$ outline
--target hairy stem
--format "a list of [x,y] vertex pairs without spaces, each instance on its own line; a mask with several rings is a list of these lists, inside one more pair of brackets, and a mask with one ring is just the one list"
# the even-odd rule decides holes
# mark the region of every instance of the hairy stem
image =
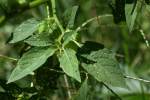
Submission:
[[17,59],[10,57],[2,55],[0,55],[0,58],[8,60],[15,61],[15,62],[19,59]]
[[129,76],[123,76],[126,78],[135,80],[147,83],[150,83],[150,81],[149,80],[145,80],[140,78],[137,78]]
[[142,29],[139,30],[145,42],[147,47],[150,47],[148,40],[147,40],[145,35]]
[[113,15],[107,14],[105,15],[100,15],[87,20],[88,21],[83,22],[81,26],[77,27],[76,31],[78,32],[79,31],[89,23],[95,20],[99,19],[103,17],[111,17]]

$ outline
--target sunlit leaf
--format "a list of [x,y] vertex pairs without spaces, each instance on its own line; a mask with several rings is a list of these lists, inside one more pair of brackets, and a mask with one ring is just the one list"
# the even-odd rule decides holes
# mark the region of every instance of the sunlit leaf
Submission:
[[38,29],[40,22],[41,21],[34,19],[36,18],[32,18],[30,19],[29,19],[25,21],[16,28],[13,33],[13,39],[8,43],[15,43],[23,40],[30,36],[37,30],[38,30]]
[[83,68],[96,79],[100,82],[104,82],[104,83],[109,85],[121,87],[126,87],[125,82],[123,74],[122,74],[117,61],[116,60],[113,53],[110,50],[106,49],[101,49],[103,50],[94,51],[87,55],[88,54],[84,54],[81,56],[85,57],[85,58],[96,62],[94,63],[95,62],[91,63],[82,63]]
[[69,29],[73,28],[76,15],[78,8],[78,6],[73,6],[73,7],[66,10],[64,14],[66,20],[68,21],[69,20],[68,24],[67,25],[67,29]]
[[70,15],[70,19],[68,23],[67,28],[70,28],[68,29],[73,28],[76,15],[77,9],[78,11],[78,6],[74,6],[73,8],[72,6],[72,10]]
[[49,46],[55,44],[50,40],[50,36],[48,34],[44,33],[43,34],[39,34],[33,35],[33,36],[29,38],[24,41],[25,42],[30,45],[33,46]]
[[79,71],[79,67],[78,69],[79,65],[78,61],[76,57],[76,52],[74,50],[70,49],[65,49],[63,53],[59,58],[60,66],[63,70],[68,76],[72,77],[78,81],[81,82],[80,74]]
[[47,58],[53,55],[56,49],[57,48],[51,47],[45,47],[43,48],[33,48],[23,55],[19,60],[16,67],[13,71],[8,80],[8,83],[13,82],[22,78],[29,74],[38,68],[43,64],[46,62]]

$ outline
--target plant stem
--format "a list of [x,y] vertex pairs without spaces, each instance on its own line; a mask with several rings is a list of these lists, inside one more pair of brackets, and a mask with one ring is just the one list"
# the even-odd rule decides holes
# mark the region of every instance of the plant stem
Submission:
[[53,16],[56,22],[60,29],[63,34],[64,34],[65,30],[64,32],[64,29],[61,24],[59,20],[58,19],[57,14],[56,16],[56,11],[55,0],[51,0],[52,6],[52,8]]
[[68,98],[70,100],[72,96],[71,97],[71,92],[69,88],[69,85],[68,80],[66,75],[64,73],[64,79],[67,90]]
[[50,21],[49,23],[50,19],[50,11],[48,3],[47,2],[46,7],[47,16],[48,22],[48,26],[47,24],[48,28],[50,28]]
[[16,61],[15,62],[19,60],[11,57],[10,57],[2,55],[0,55],[0,58],[8,60]]
[[49,5],[47,3],[46,8],[47,15],[48,21],[50,18],[50,14],[49,9]]
[[95,20],[99,19],[103,17],[112,17],[112,15],[108,14],[104,15],[100,15],[87,20],[88,21],[83,22],[81,26],[77,27],[76,32],[78,32],[79,31],[89,23]]
[[147,47],[150,47],[148,40],[146,38],[144,33],[142,29],[139,30],[145,42]]
[[65,32],[65,31],[58,18],[56,14],[56,5],[55,0],[51,0],[52,6],[52,8],[53,16],[57,24],[61,31],[61,34],[59,38],[58,39],[59,43],[61,43],[61,41]]
[[137,78],[129,76],[123,76],[126,78],[135,80],[147,83],[150,83],[150,81],[149,80],[145,80],[140,78]]
[[61,71],[53,69],[49,69],[50,71],[55,72],[62,74],[66,74],[62,71]]

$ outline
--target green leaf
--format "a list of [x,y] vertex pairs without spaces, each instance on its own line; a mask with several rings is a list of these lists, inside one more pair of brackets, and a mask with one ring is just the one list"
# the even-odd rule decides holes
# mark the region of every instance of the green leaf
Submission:
[[57,25],[54,21],[53,24],[52,22],[48,31],[49,33],[53,33],[55,29],[56,30],[57,29]]
[[86,79],[80,88],[77,95],[75,96],[74,100],[87,100],[87,99],[89,88],[87,79]]
[[124,78],[123,74],[122,74],[117,61],[115,58],[114,54],[109,50],[107,49],[101,49],[103,50],[94,51],[89,54],[82,54],[84,55],[81,55],[87,59],[94,61],[96,62],[94,63],[82,63],[83,68],[96,79],[100,82],[103,82],[108,85],[122,87],[126,87]]
[[40,32],[38,33],[41,33],[48,32],[49,34],[53,32],[53,31],[57,29],[57,24],[56,24],[54,19],[46,19],[44,20],[40,23],[38,31]]
[[78,81],[81,82],[80,74],[79,71],[79,67],[78,69],[79,65],[78,61],[76,57],[76,52],[74,50],[70,49],[65,49],[63,53],[59,58],[60,66],[63,70],[68,76],[72,77]]
[[125,6],[125,10],[126,20],[130,33],[133,29],[133,28],[137,14],[136,9],[138,8],[135,8],[133,13],[132,15],[133,4],[126,4]]
[[11,74],[9,78],[7,83],[13,82],[22,78],[29,74],[38,68],[43,64],[45,63],[48,58],[49,57],[53,55],[56,50],[56,48],[52,47],[46,47],[40,48],[34,47],[36,48],[33,48],[23,55],[19,60],[16,67]]
[[125,10],[126,22],[130,32],[133,30],[137,16],[140,11],[142,5],[141,2],[137,1],[137,3],[135,4],[126,4],[125,6]]
[[77,9],[78,11],[78,6],[73,6],[73,7],[66,10],[64,14],[65,18],[66,16],[66,21],[70,20],[69,21],[67,25],[67,29],[69,29],[73,28],[76,15]]
[[76,15],[77,9],[78,11],[78,6],[74,6],[73,8],[72,6],[72,9],[69,22],[68,23],[67,28],[69,29],[73,28]]
[[97,51],[104,48],[104,45],[96,42],[90,41],[86,41],[85,44],[84,42],[80,48],[78,48],[77,53],[77,58],[78,58],[80,62],[89,63],[95,63],[95,61],[87,59],[88,58],[83,57],[83,55],[88,55],[92,52]]
[[30,45],[33,46],[49,46],[55,44],[50,40],[50,36],[49,35],[45,33],[40,33],[42,34],[37,34],[32,36],[32,37],[29,38],[24,41],[25,42]]
[[37,30],[38,30],[38,28],[40,23],[41,22],[35,19],[36,18],[32,18],[30,19],[29,19],[24,22],[15,29],[13,33],[13,39],[8,43],[15,43],[23,40],[30,36]]
[[70,31],[65,33],[63,39],[64,39],[63,46],[65,46],[71,41],[75,40],[78,33],[72,30],[73,31]]

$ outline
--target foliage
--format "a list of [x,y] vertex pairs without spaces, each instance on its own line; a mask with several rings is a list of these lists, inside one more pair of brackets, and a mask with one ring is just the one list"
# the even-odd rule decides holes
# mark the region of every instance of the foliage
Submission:
[[[109,0],[107,5],[105,0],[100,1],[96,0],[78,1],[72,0],[68,0],[68,4],[65,0],[13,0],[15,1],[2,0],[0,3],[0,22],[2,27],[8,26],[7,23],[12,23],[12,30],[8,33],[12,33],[8,40],[6,45],[13,45],[7,56],[0,55],[0,63],[2,66],[2,71],[6,68],[10,69],[5,73],[2,72],[3,78],[0,77],[0,99],[13,100],[50,100],[48,99],[57,100],[64,100],[68,99],[81,100],[99,100],[109,98],[113,100],[116,99],[121,99],[130,100],[142,98],[144,100],[148,100],[146,96],[150,96],[149,90],[149,86],[140,82],[141,81],[148,83],[150,83],[150,81],[137,78],[138,74],[147,79],[149,78],[149,72],[147,72],[147,76],[142,75],[142,70],[137,70],[135,66],[146,66],[143,73],[147,70],[149,56],[145,56],[149,54],[149,42],[147,38],[150,35],[143,32],[150,32],[147,30],[143,31],[145,27],[141,24],[142,20],[142,14],[149,12],[149,6],[147,1],[136,0],[133,2],[122,0]],[[141,56],[143,56],[141,52],[145,53],[144,58],[145,63],[139,65],[139,61],[142,61]],[[135,91],[129,92],[130,89],[134,90],[132,86],[137,85],[138,89]],[[97,17],[93,17],[84,22],[82,21],[92,16],[91,14]],[[92,9],[92,2],[95,8],[90,11],[90,6]],[[10,19],[9,14],[13,16],[12,21]],[[134,94],[140,94],[139,87],[142,95],[131,95]],[[126,33],[131,33],[132,38]],[[13,58],[8,56],[16,56],[17,58]],[[80,5],[74,5],[75,2]],[[8,61],[8,65],[4,64]],[[101,14],[98,16],[98,11]],[[23,11],[23,14],[19,13]],[[132,34],[136,32],[136,35]],[[103,41],[103,44],[99,43]],[[128,79],[134,79],[131,81]],[[111,92],[107,92],[108,89]],[[143,41],[143,44],[140,42]],[[87,29],[83,28],[87,27]]]

